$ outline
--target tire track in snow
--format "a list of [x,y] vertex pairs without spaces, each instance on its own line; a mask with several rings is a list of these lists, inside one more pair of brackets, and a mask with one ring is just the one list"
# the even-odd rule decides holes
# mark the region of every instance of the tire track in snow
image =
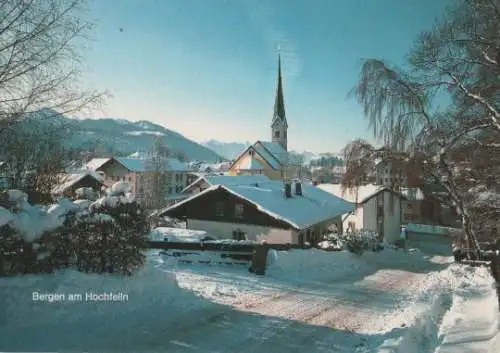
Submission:
[[[366,310],[376,299],[385,294],[382,292],[374,292],[363,296],[353,296],[352,304],[348,306],[334,306],[335,299],[332,302],[332,307],[322,318],[318,316],[317,320],[313,319],[311,323],[322,327],[326,326],[334,329],[347,331],[353,334],[363,328],[369,328],[372,324],[368,317],[364,317]],[[417,274],[403,273],[384,282],[373,282],[377,288],[381,288],[390,291],[397,289],[407,288],[410,283],[414,284]],[[322,339],[323,333],[318,329],[311,335],[305,336],[298,343],[298,347],[303,346],[310,347]],[[353,347],[353,353],[355,350],[363,351],[365,343],[361,339],[357,347]],[[288,351],[291,352],[300,352],[300,349]],[[372,315],[376,314],[376,312],[372,312]]]

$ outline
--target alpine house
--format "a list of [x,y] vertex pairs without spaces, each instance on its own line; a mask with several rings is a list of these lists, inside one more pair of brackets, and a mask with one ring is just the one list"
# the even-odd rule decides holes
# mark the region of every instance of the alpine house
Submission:
[[307,242],[314,244],[320,240],[320,236],[329,230],[332,225],[341,226],[341,215],[354,211],[355,205],[316,187],[298,182],[288,183],[259,176],[251,184],[249,175],[243,183],[235,183],[235,179],[225,178],[219,178],[218,182],[182,201],[161,211],[160,215],[184,220],[188,229],[202,230],[214,237],[220,239],[232,238],[238,240],[264,241],[276,244],[294,244],[303,245]]

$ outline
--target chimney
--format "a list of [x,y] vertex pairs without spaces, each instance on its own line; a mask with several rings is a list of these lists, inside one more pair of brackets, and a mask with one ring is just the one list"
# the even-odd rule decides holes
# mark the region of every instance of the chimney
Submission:
[[297,180],[295,183],[295,195],[300,196],[302,196],[302,185],[300,180]]
[[292,196],[291,183],[287,181],[286,181],[284,185],[284,197],[287,198],[291,198]]

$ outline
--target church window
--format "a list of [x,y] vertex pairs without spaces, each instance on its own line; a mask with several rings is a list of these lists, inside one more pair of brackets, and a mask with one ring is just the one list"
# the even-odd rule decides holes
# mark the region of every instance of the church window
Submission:
[[285,129],[284,133],[284,137],[286,140],[287,136],[287,132]]
[[279,138],[280,137],[280,133],[279,130],[276,130],[274,134],[274,135],[275,138]]
[[253,150],[249,150],[249,155],[252,156],[254,155],[254,151]]

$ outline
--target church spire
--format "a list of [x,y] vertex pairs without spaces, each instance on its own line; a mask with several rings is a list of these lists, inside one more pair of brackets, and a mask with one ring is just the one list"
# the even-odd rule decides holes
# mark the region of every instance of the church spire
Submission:
[[281,61],[280,54],[278,54],[278,73],[276,93],[274,108],[273,121],[273,123],[275,119],[279,119],[285,122],[286,122],[286,117],[284,100],[283,93],[282,75],[281,66]]
[[284,100],[282,79],[281,62],[280,54],[278,52],[278,73],[276,93],[273,116],[271,125],[272,135],[272,141],[279,143],[287,151],[287,129],[288,127],[286,117]]

